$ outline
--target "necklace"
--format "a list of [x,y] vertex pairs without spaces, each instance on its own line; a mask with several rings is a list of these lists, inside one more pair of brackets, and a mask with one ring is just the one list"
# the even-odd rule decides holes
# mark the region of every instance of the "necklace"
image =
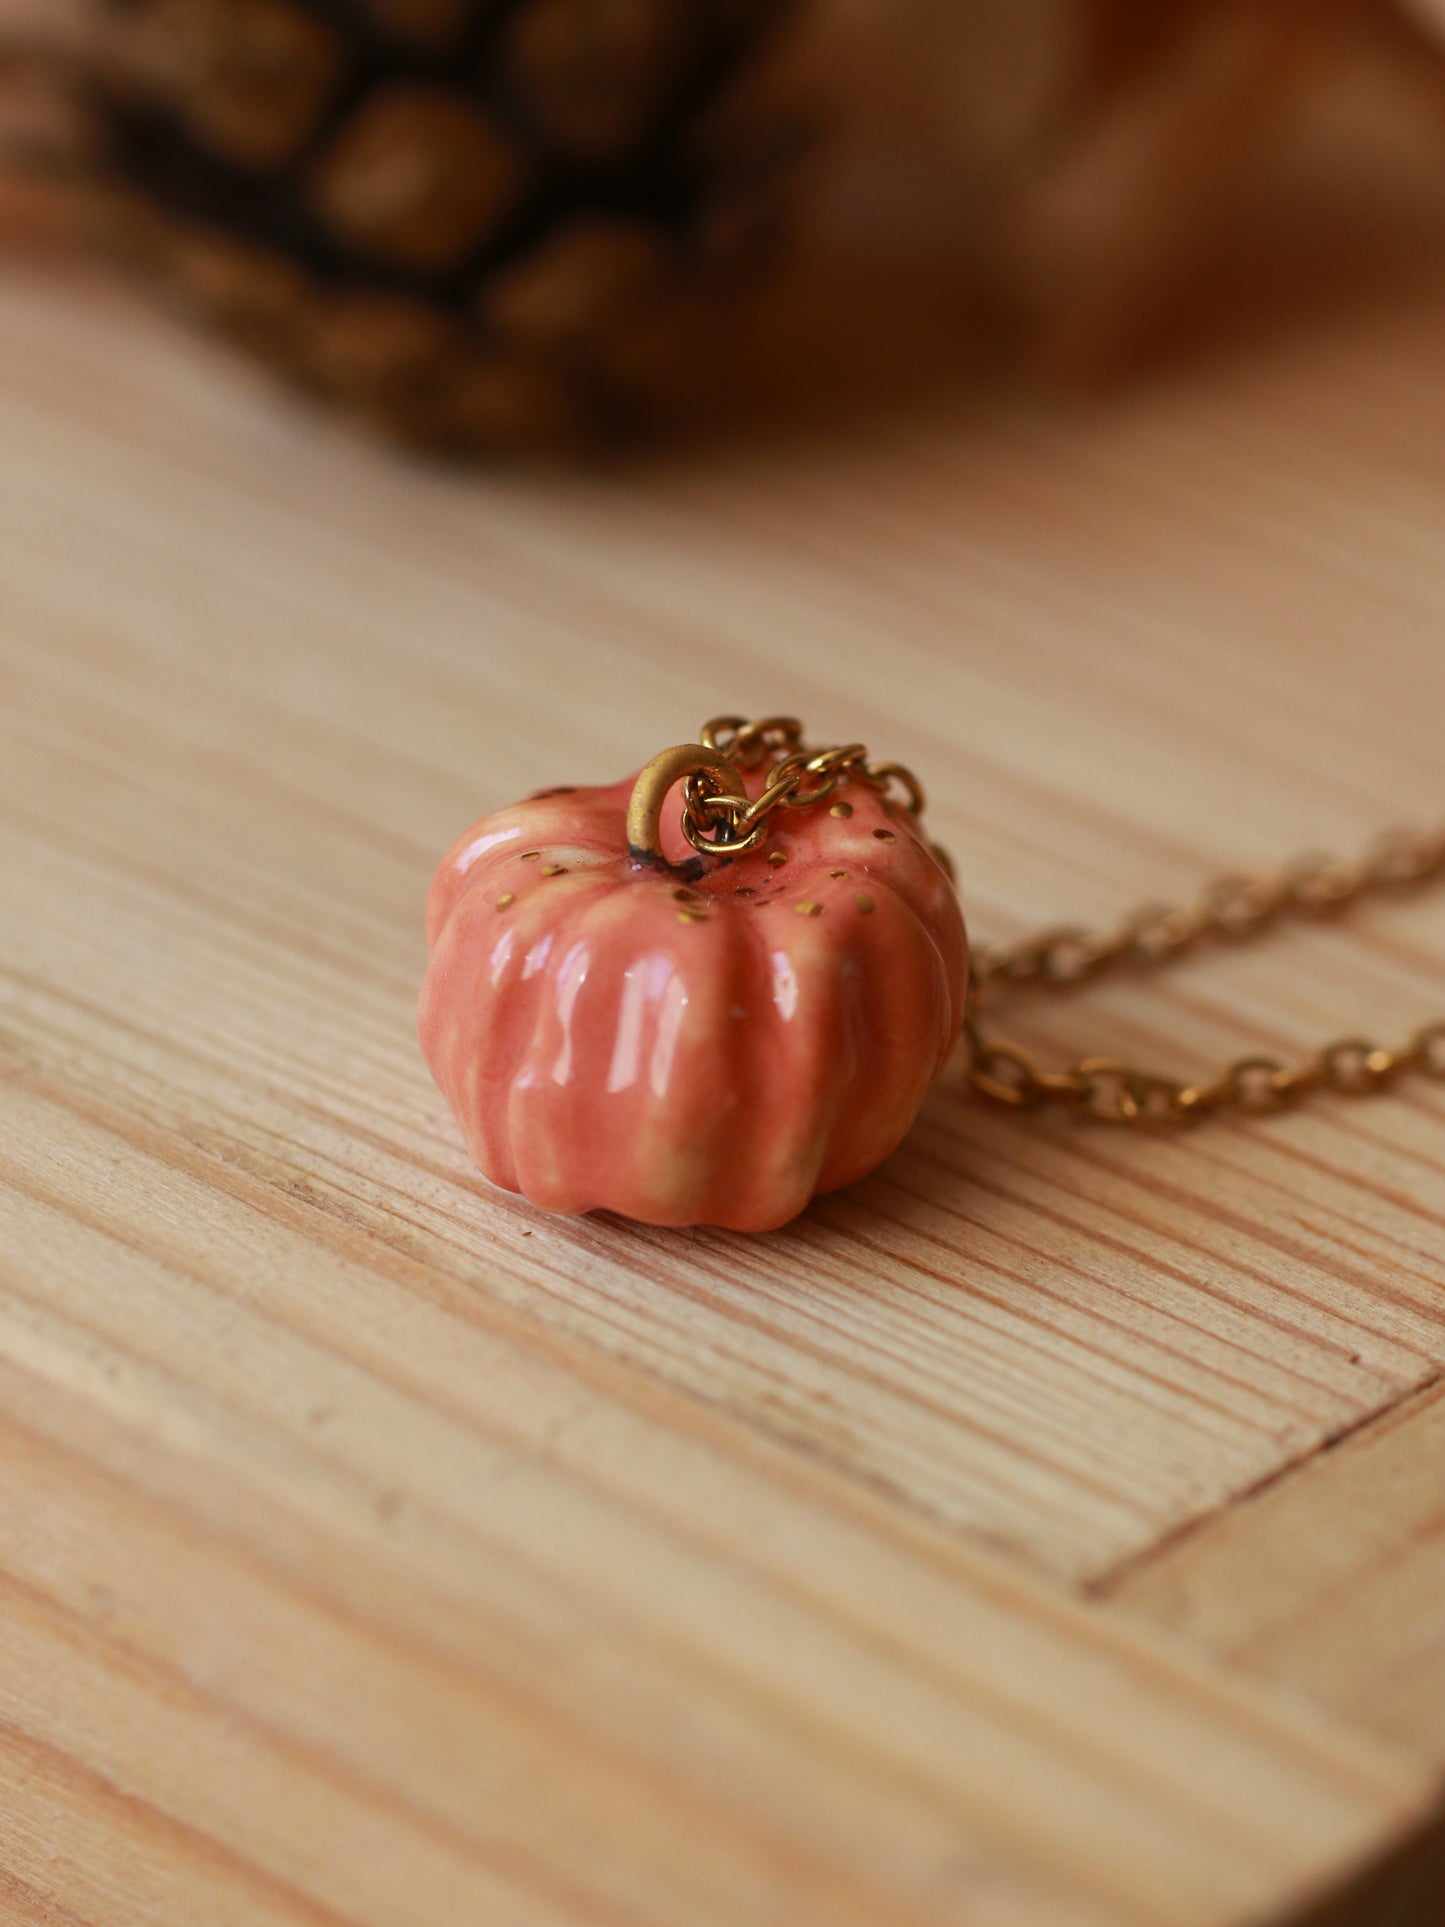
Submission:
[[1336,1039],[1296,1066],[1260,1054],[1240,1057],[1210,1082],[1191,1083],[1100,1057],[1087,1058],[1061,1071],[1047,1071],[1022,1047],[986,1035],[981,1013],[1002,991],[1030,987],[1066,989],[1092,980],[1116,967],[1152,967],[1212,940],[1236,942],[1257,936],[1287,917],[1326,919],[1363,897],[1408,892],[1445,878],[1445,831],[1392,833],[1378,841],[1359,861],[1306,858],[1271,876],[1221,879],[1190,908],[1145,908],[1102,937],[1074,929],[1052,930],[1005,950],[976,955],[965,1029],[970,1049],[968,1078],[985,1097],[1018,1110],[1063,1103],[1105,1123],[1150,1127],[1188,1126],[1226,1109],[1255,1116],[1277,1113],[1319,1091],[1348,1097],[1371,1096],[1410,1072],[1445,1080],[1445,1021],[1427,1025],[1394,1050],[1354,1037]]
[[1414,890],[1445,878],[1445,830],[1385,837],[1357,862],[1307,858],[1270,877],[1221,880],[1193,908],[1140,910],[1108,935],[1062,928],[971,958],[949,856],[924,833],[925,791],[903,765],[872,761],[864,744],[811,748],[798,719],[721,717],[620,784],[549,789],[483,819],[460,838],[438,868],[426,909],[430,959],[418,1012],[421,1046],[482,1174],[553,1212],[605,1209],[649,1223],[768,1230],[798,1214],[813,1196],[864,1176],[901,1142],[933,1080],[963,1039],[968,1082],[987,1101],[1022,1112],[1059,1104],[1100,1123],[1154,1130],[1188,1127],[1223,1112],[1270,1115],[1320,1092],[1348,1098],[1379,1092],[1410,1074],[1445,1080],[1445,1021],[1428,1025],[1398,1049],[1341,1037],[1295,1066],[1269,1056],[1242,1056],[1211,1081],[1191,1082],[1094,1055],[1057,1071],[985,1027],[1001,999],[1026,989],[1071,989],[1113,970],[1155,966],[1208,943],[1250,939],[1289,917],[1323,918],[1366,896]]

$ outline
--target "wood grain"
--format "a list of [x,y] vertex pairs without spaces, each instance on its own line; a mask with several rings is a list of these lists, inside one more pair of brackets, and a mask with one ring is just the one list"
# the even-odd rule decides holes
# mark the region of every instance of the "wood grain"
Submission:
[[[1440,814],[1445,288],[1201,362],[1105,405],[987,409],[951,390],[832,441],[747,439],[595,475],[446,474],[358,443],[116,292],[38,264],[0,286],[0,1902],[16,1919],[136,1922],[975,1924],[1237,1923],[1315,1910],[1440,1815],[1439,1409],[1445,1342],[1445,1089],[1145,1141],[983,1112],[950,1077],[888,1168],[767,1240],[543,1219],[472,1175],[412,1040],[422,898],[435,854],[481,810],[550,781],[613,778],[719,709],[796,709],[825,738],[860,735],[923,772],[982,937],[1188,895],[1213,874]],[[1049,1053],[1093,1047],[1185,1069],[1359,1029],[1393,1037],[1445,1010],[1445,907],[1437,896],[1016,1013],[1020,1032]]]
[[1359,1728],[1382,1734],[1445,1769],[1445,1419],[1445,1392],[1438,1387],[1388,1413],[1287,1478],[1242,1502],[1119,1577],[1111,1593],[1200,1643],[1273,1677],[1289,1679],[1313,1700],[1337,1709]]

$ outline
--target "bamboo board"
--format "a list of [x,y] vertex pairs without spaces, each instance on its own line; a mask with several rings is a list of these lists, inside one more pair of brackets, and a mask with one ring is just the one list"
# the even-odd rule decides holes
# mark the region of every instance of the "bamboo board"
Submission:
[[[481,810],[552,781],[611,779],[720,710],[796,710],[825,741],[859,736],[922,771],[983,938],[1188,895],[1213,875],[1440,815],[1445,658],[1445,289],[1179,370],[1108,406],[988,412],[964,395],[818,439],[737,440],[650,467],[571,477],[441,474],[356,442],[117,293],[36,265],[0,287],[0,1910],[28,1922],[727,1927],[1038,1927],[1342,1918],[1438,1919],[1444,1758],[1445,1089],[1155,1140],[985,1113],[949,1078],[888,1168],[767,1240],[543,1219],[474,1178],[412,1041],[422,898],[436,853]],[[1051,1054],[1091,1048],[1194,1071],[1245,1048],[1302,1050],[1331,1033],[1403,1034],[1445,1009],[1445,910],[1437,896],[1017,1014],[1020,1033]]]

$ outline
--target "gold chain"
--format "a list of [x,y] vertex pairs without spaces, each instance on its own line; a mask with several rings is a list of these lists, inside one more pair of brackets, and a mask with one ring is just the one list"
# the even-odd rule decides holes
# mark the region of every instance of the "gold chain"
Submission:
[[[1445,1081],[1445,1020],[1425,1026],[1400,1048],[1387,1048],[1356,1037],[1340,1038],[1294,1066],[1268,1055],[1241,1056],[1213,1080],[1191,1083],[1103,1057],[1088,1057],[1062,1070],[1048,1071],[1027,1049],[984,1032],[981,1012],[1005,990],[1075,988],[1117,968],[1157,966],[1211,939],[1232,942],[1254,937],[1288,916],[1322,919],[1367,896],[1408,892],[1445,878],[1445,831],[1392,833],[1378,840],[1359,861],[1305,857],[1273,876],[1220,879],[1192,908],[1144,908],[1106,935],[1073,928],[1051,930],[1008,948],[976,954],[965,1026],[970,1084],[987,1099],[1019,1111],[1061,1104],[1102,1122],[1142,1128],[1179,1127],[1225,1110],[1256,1116],[1278,1112],[1320,1090],[1343,1096],[1372,1095],[1411,1073]],[[725,793],[704,769],[687,775],[684,785],[684,830],[692,847],[704,854],[735,855],[759,846],[778,812],[825,802],[844,781],[862,783],[886,796],[896,786],[901,804],[921,819],[925,792],[910,771],[896,763],[871,763],[861,743],[816,751],[804,745],[802,723],[791,717],[746,718],[716,717],[700,734],[702,747],[743,774],[767,767],[767,782],[755,801]],[[932,851],[952,876],[948,854],[936,843]]]
[[1015,1109],[1032,1111],[1058,1102],[1103,1122],[1147,1128],[1183,1126],[1225,1109],[1256,1116],[1278,1112],[1319,1090],[1350,1097],[1377,1093],[1409,1072],[1445,1080],[1445,1021],[1427,1025],[1399,1049],[1386,1048],[1352,1036],[1336,1040],[1293,1067],[1269,1055],[1242,1056],[1212,1081],[1190,1083],[1101,1057],[1086,1058],[1062,1071],[1049,1071],[1021,1046],[991,1037],[982,1030],[981,1011],[1003,988],[1073,988],[1116,968],[1158,965],[1208,940],[1236,941],[1254,936],[1286,916],[1324,918],[1365,896],[1413,890],[1445,877],[1445,830],[1420,833],[1394,833],[1379,840],[1358,863],[1308,857],[1269,877],[1221,880],[1193,908],[1141,910],[1110,934],[1097,935],[1074,929],[1055,930],[977,959],[966,1025],[970,1082],[986,1097]]
[[745,774],[767,766],[768,778],[760,795],[753,801],[722,793],[705,771],[696,771],[685,780],[683,826],[690,843],[699,853],[732,856],[755,848],[766,838],[772,818],[780,811],[819,804],[831,798],[844,780],[861,783],[885,795],[896,785],[907,811],[920,818],[925,807],[924,791],[910,771],[895,763],[869,763],[867,747],[858,743],[814,751],[803,744],[803,726],[796,717],[774,716],[755,721],[725,715],[711,720],[700,733],[700,745]]

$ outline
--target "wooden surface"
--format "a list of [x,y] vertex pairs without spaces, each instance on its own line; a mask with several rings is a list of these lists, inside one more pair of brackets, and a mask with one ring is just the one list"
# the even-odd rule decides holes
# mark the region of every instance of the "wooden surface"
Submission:
[[[1428,281],[1191,356],[1111,400],[989,408],[945,389],[835,434],[752,437],[597,476],[439,474],[356,441],[118,292],[38,262],[6,270],[0,316],[0,1916],[20,1922],[682,1927],[1089,1927],[1308,1919],[1439,1919],[1445,1710],[1445,1088],[1147,1141],[984,1112],[949,1078],[888,1168],[770,1239],[545,1220],[474,1178],[412,1040],[422,898],[436,853],[478,812],[550,781],[612,779],[719,710],[797,709],[824,740],[859,736],[924,773],[981,938],[1188,895],[1214,873],[1440,816],[1445,685],[1445,286]],[[1015,1015],[1022,1035],[1060,1055],[1091,1047],[1194,1070],[1250,1046],[1291,1051],[1354,1029],[1393,1038],[1445,1010],[1445,903],[1438,894]]]

